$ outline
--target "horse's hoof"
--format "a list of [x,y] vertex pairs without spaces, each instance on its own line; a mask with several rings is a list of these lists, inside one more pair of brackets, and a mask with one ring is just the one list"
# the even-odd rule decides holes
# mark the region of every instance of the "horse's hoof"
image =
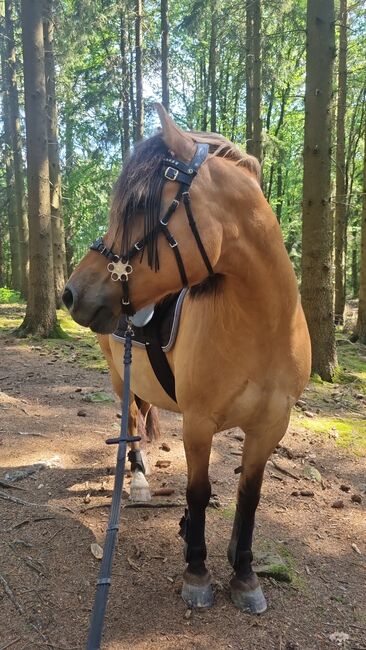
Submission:
[[151,495],[149,485],[144,475],[141,471],[137,470],[133,472],[132,477],[130,488],[130,500],[136,502],[141,502],[143,503],[151,501]]
[[204,576],[197,576],[185,570],[183,577],[183,585],[181,593],[182,598],[189,608],[208,608],[212,606],[214,601],[213,591],[211,583],[211,576],[208,570]]
[[235,606],[242,610],[252,614],[260,614],[266,611],[267,607],[267,603],[257,577],[254,573],[251,577],[246,580],[241,580],[235,576],[230,580],[231,598]]

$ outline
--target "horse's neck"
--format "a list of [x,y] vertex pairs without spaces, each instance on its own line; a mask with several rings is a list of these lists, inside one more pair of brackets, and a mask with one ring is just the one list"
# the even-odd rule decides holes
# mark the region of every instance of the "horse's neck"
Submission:
[[222,253],[216,270],[223,275],[223,287],[214,299],[216,312],[220,321],[225,324],[223,329],[230,330],[231,334],[250,329],[257,330],[279,326],[290,322],[299,304],[299,298],[296,277],[284,246],[279,226],[268,205],[269,212],[265,214],[262,223],[245,221],[242,226],[243,230],[237,238],[223,243]]

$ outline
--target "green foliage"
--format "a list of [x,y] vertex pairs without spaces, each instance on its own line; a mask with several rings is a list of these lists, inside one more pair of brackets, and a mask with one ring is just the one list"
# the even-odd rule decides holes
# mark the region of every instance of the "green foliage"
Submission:
[[23,300],[19,292],[13,290],[5,287],[0,288],[0,304],[12,304],[21,303],[24,301]]

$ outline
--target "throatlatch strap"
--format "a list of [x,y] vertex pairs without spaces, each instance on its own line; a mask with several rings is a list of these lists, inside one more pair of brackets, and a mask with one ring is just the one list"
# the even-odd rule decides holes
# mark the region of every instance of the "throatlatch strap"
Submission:
[[204,262],[209,273],[211,276],[214,273],[209,259],[206,252],[199,234],[194,218],[191,207],[191,203],[190,199],[189,192],[183,192],[182,196],[189,224]]
[[180,275],[183,286],[188,286],[188,281],[185,270],[182,258],[176,241],[170,232],[167,226],[163,222],[159,222],[161,223],[161,229],[165,236],[167,240],[175,255],[176,260]]

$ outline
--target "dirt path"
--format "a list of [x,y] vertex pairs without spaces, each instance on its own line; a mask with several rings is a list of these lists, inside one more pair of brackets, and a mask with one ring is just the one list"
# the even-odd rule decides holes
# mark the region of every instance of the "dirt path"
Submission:
[[[279,553],[293,574],[291,584],[262,577],[262,584],[270,606],[266,614],[255,618],[235,610],[228,593],[229,567],[225,555],[233,518],[236,480],[234,470],[240,461],[240,430],[222,433],[215,438],[211,467],[212,480],[219,507],[208,509],[207,526],[208,563],[215,582],[215,605],[210,611],[189,613],[179,595],[183,567],[182,544],[176,532],[183,508],[124,509],[107,615],[103,649],[112,650],[224,649],[277,650],[344,648],[360,650],[366,648],[365,529],[365,463],[308,430],[289,431],[273,461],[299,478],[295,480],[268,463],[256,531],[256,549]],[[115,450],[104,445],[104,439],[118,431],[117,405],[112,403],[93,404],[83,401],[84,394],[102,390],[110,392],[108,375],[89,371],[60,358],[60,354],[4,337],[0,341],[1,350],[0,381],[0,477],[3,481],[7,472],[39,462],[47,466],[9,488],[0,487],[0,605],[0,649],[25,650],[44,648],[67,650],[84,648],[99,563],[90,552],[91,542],[103,543],[108,514]],[[174,488],[174,494],[165,500],[184,501],[185,467],[181,438],[181,417],[162,412],[163,439],[171,449],[147,448],[153,472],[149,480],[153,490],[164,485]],[[304,467],[320,469],[322,482],[311,482],[303,476]],[[163,470],[155,467],[156,459],[171,460],[171,465]],[[311,490],[314,496],[291,496],[292,491]],[[361,494],[363,503],[353,503],[351,494]],[[332,503],[342,498],[344,508],[333,508]],[[23,500],[26,504],[3,499],[3,495]],[[341,483],[351,487],[348,493],[341,491]]]

